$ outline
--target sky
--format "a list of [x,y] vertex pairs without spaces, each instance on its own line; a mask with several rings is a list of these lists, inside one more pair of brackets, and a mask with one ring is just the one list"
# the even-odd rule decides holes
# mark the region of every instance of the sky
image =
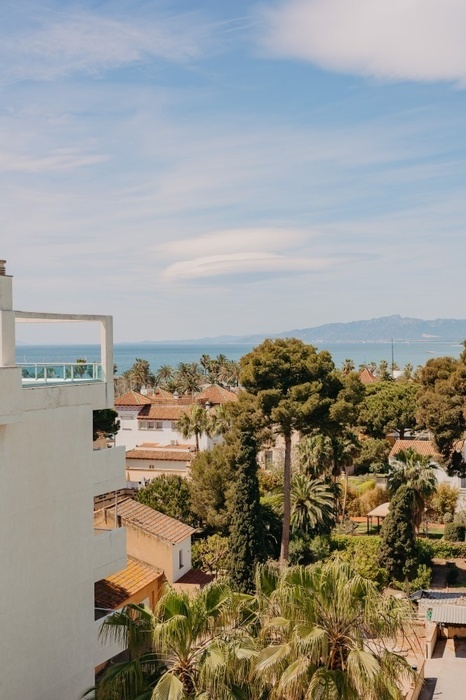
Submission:
[[[466,3],[462,0],[245,0],[145,0],[2,0],[0,7],[0,255],[14,279],[14,307],[26,311],[113,314],[116,342],[264,333],[397,314],[422,318],[465,318],[466,138]],[[89,342],[95,337],[87,327],[22,326],[17,335],[22,342]]]

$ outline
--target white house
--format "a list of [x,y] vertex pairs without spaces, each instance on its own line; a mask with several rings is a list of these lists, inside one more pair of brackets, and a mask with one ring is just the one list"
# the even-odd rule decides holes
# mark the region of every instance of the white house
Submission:
[[190,465],[195,456],[195,449],[193,445],[176,445],[166,446],[150,443],[144,443],[137,447],[126,452],[127,481],[133,485],[138,486],[145,485],[146,482],[158,476],[172,474],[178,475],[184,477],[188,475]]
[[[93,526],[93,497],[125,486],[125,448],[93,450],[92,411],[113,407],[112,318],[107,316],[59,314],[15,311],[12,300],[12,278],[5,275],[3,261],[0,268],[0,557],[2,563],[0,579],[0,698],[43,700],[79,700],[84,691],[94,684],[96,644],[94,613],[94,583],[126,566],[126,541],[124,528],[109,527],[95,534]],[[15,326],[21,322],[83,322],[96,322],[101,328],[101,362],[86,366],[86,370],[73,364],[44,364],[22,367],[15,364]]]

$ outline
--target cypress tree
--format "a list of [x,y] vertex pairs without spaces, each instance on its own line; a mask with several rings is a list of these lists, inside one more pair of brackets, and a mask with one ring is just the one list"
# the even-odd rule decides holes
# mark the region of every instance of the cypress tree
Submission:
[[255,589],[254,581],[256,564],[264,559],[265,544],[261,516],[259,486],[257,474],[257,443],[252,427],[246,425],[243,420],[237,431],[237,443],[238,447],[235,451],[234,464],[237,478],[232,510],[229,541],[230,551],[229,571],[233,587],[244,593],[253,593]]
[[396,492],[391,502],[389,512],[382,525],[381,536],[382,540],[379,555],[379,565],[387,571],[390,579],[399,581],[408,580],[413,573],[417,565],[415,538],[415,532],[413,524],[413,511],[415,499],[415,494],[413,489],[407,486],[401,486]]

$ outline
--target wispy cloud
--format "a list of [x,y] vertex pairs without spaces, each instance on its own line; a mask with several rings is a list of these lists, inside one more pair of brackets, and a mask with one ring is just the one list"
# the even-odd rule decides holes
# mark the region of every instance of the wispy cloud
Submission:
[[463,36],[466,23],[466,5],[463,0],[354,0],[279,0],[274,7],[264,6],[261,13],[265,28],[261,43],[269,55],[293,58],[309,61],[330,70],[391,80],[438,81],[466,81],[466,43]]
[[16,27],[13,20],[11,33],[4,33],[0,40],[1,75],[4,81],[27,80],[49,81],[78,73],[96,75],[125,66],[151,63],[158,60],[183,62],[198,58],[207,39],[208,28],[194,12],[177,15],[154,11],[133,18],[127,14],[119,18],[118,11],[107,17],[102,11],[86,9],[78,4],[69,4],[65,9],[58,4],[42,4],[23,2],[14,9],[24,21]]

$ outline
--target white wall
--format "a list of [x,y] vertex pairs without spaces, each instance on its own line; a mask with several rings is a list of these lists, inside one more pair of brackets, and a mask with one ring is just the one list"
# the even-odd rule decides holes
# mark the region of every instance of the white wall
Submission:
[[[194,436],[190,438],[184,438],[177,430],[172,427],[172,423],[176,423],[176,421],[166,420],[161,421],[163,425],[163,429],[140,429],[141,421],[137,421],[137,414],[140,410],[132,411],[122,410],[116,406],[121,424],[121,428],[116,437],[116,444],[125,446],[126,450],[130,450],[143,443],[158,443],[165,446],[170,445],[173,440],[181,444],[195,446],[196,442]],[[201,450],[211,449],[213,445],[222,441],[221,436],[216,436],[212,439],[204,435],[200,437],[199,444]]]
[[[173,582],[177,581],[186,573],[191,569],[191,537],[182,542],[173,546],[172,550],[173,552]],[[182,556],[182,567],[179,566],[180,560],[180,551]]]

